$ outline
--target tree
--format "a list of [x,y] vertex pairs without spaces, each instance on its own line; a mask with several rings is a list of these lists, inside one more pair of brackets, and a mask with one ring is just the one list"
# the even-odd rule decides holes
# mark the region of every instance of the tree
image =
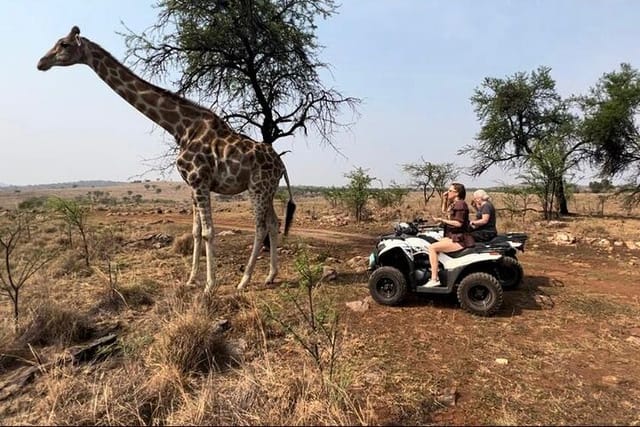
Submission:
[[409,189],[401,187],[393,181],[387,189],[383,187],[372,192],[372,196],[375,200],[379,208],[395,207],[399,207],[409,192]]
[[592,181],[588,184],[590,189],[592,193],[605,193],[610,191],[614,189],[615,187],[611,182],[609,179],[604,179],[600,181]]
[[525,166],[525,173],[520,176],[525,182],[527,187],[531,189],[535,195],[537,195],[541,203],[545,219],[550,219],[559,213],[560,207],[556,205],[559,182],[565,185],[564,180],[567,173],[566,158],[566,145],[560,139],[544,144],[539,144],[535,146],[529,160]]
[[67,224],[70,230],[73,227],[77,228],[81,236],[83,247],[85,262],[86,266],[90,268],[90,260],[87,233],[88,208],[75,201],[61,198],[52,198],[50,201],[51,208],[60,215]]
[[350,172],[344,175],[349,179],[349,183],[343,194],[348,207],[353,210],[357,222],[360,222],[363,218],[364,209],[368,201],[372,194],[370,187],[375,178],[368,175],[367,170],[360,167],[356,167]]
[[428,162],[421,158],[422,163],[407,164],[403,164],[402,168],[404,172],[410,175],[411,179],[411,185],[422,190],[423,194],[424,203],[425,207],[436,192],[441,199],[441,195],[448,183],[455,181],[459,177],[460,169],[453,163],[449,163],[437,164]]
[[[535,153],[545,152],[538,145],[551,144],[555,151],[558,147],[558,141],[565,145],[563,149],[565,166],[561,168],[566,171],[577,165],[581,160],[579,148],[584,144],[575,138],[576,117],[569,112],[571,100],[563,100],[556,91],[555,82],[550,75],[550,68],[540,67],[529,74],[521,72],[505,79],[493,78],[485,78],[480,88],[476,88],[471,99],[482,128],[476,137],[478,142],[477,146],[464,146],[458,154],[471,154],[476,164],[470,169],[473,176],[479,176],[492,166],[497,165],[507,168],[521,168],[534,159]],[[568,214],[563,178],[558,176],[554,188],[561,214]]]
[[167,76],[170,71],[178,70],[179,78],[174,82],[180,94],[192,94],[215,105],[222,118],[243,133],[259,132],[263,142],[271,144],[279,138],[293,135],[300,129],[306,134],[309,126],[316,130],[325,142],[332,145],[330,138],[336,129],[350,126],[337,120],[344,106],[355,114],[359,99],[344,96],[335,89],[324,87],[319,74],[330,66],[319,59],[320,48],[315,34],[317,18],[328,18],[337,12],[338,7],[333,0],[158,0],[157,7],[159,11],[158,22],[139,35],[128,29],[124,35],[127,48],[127,56],[149,76]]
[[581,136],[588,145],[590,157],[593,165],[599,168],[601,177],[621,176],[627,174],[629,178],[629,183],[623,190],[629,193],[631,203],[640,203],[640,132],[637,121],[640,110],[640,73],[630,65],[622,63],[619,70],[604,74],[590,91],[589,95],[581,98],[584,115],[581,130]]
[[29,279],[47,263],[54,258],[55,253],[41,249],[37,249],[30,251],[25,251],[21,244],[23,226],[19,219],[14,227],[4,231],[0,237],[0,249],[4,262],[3,268],[0,268],[0,288],[11,300],[13,307],[14,325],[17,329],[19,314],[19,310],[20,292],[22,288]]

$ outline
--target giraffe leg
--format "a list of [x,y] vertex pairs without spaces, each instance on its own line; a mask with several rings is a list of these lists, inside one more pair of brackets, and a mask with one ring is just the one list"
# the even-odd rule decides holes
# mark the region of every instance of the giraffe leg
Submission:
[[[258,255],[261,249],[262,242],[266,234],[266,227],[264,226],[264,222],[260,223],[256,222],[256,229],[252,251],[246,266],[244,272],[243,276],[237,288],[238,290],[242,290],[250,280],[253,272]],[[271,242],[272,248],[274,243],[275,242]]]
[[[261,249],[262,243],[267,232],[266,219],[267,210],[259,198],[254,194],[250,194],[254,207],[255,221],[256,225],[253,248],[250,256],[244,271],[243,277],[237,287],[238,290],[242,290],[250,280],[253,272],[258,255]],[[270,241],[270,247],[273,248],[276,242]]]
[[277,261],[278,227],[278,220],[272,205],[267,218],[266,222],[268,229],[268,235],[271,243],[270,246],[270,269],[265,284],[269,284],[273,282],[278,272]]
[[201,251],[202,233],[202,225],[194,195],[193,205],[192,203],[193,219],[192,231],[193,241],[193,250],[192,267],[189,279],[188,280],[187,285],[194,285],[196,282],[196,277],[199,271],[199,263]]
[[[197,209],[200,220],[201,232],[201,236],[205,244],[206,260],[207,276],[205,288],[205,292],[207,293],[211,292],[213,287],[215,284],[215,266],[213,256],[213,226],[211,214],[210,197],[210,192],[208,188],[196,190],[195,199],[196,199]],[[195,240],[194,242],[194,252],[195,250]]]

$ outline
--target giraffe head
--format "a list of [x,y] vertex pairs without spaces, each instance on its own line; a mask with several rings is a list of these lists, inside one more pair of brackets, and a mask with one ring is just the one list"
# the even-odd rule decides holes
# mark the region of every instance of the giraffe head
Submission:
[[80,29],[75,25],[68,35],[58,40],[55,44],[39,61],[37,67],[40,71],[45,71],[54,66],[67,66],[86,62],[86,57],[85,44],[80,36]]

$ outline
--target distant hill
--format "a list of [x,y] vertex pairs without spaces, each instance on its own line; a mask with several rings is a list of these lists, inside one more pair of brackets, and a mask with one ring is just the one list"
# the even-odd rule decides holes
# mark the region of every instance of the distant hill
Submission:
[[13,185],[0,184],[0,188],[7,189],[23,189],[27,190],[52,189],[74,188],[79,187],[102,187],[126,184],[126,182],[99,180],[88,180],[84,181],[80,181],[59,183],[41,184],[19,186]]

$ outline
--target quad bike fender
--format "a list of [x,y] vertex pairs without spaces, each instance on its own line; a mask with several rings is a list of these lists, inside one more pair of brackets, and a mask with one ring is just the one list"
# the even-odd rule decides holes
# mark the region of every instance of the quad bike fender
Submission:
[[[496,260],[485,260],[483,261],[478,261],[474,263],[459,265],[445,270],[446,278],[446,282],[451,286],[458,284],[467,276],[473,273],[477,273],[481,272],[494,276],[494,272],[496,267]],[[498,257],[499,260],[502,257]]]
[[402,241],[389,240],[391,241],[385,241],[383,247],[378,246],[378,259],[382,259],[390,256],[395,257],[400,256],[396,253],[401,252],[410,262],[413,258],[412,253],[410,247]]
[[377,266],[393,266],[405,274],[409,274],[412,268],[413,260],[413,255],[405,248],[401,246],[393,246],[389,247],[386,247],[377,253]]
[[453,270],[473,264],[478,264],[484,262],[495,262],[501,258],[502,258],[502,254],[491,252],[487,252],[483,253],[474,253],[457,258],[451,258],[445,253],[439,253],[439,260],[446,270]]

